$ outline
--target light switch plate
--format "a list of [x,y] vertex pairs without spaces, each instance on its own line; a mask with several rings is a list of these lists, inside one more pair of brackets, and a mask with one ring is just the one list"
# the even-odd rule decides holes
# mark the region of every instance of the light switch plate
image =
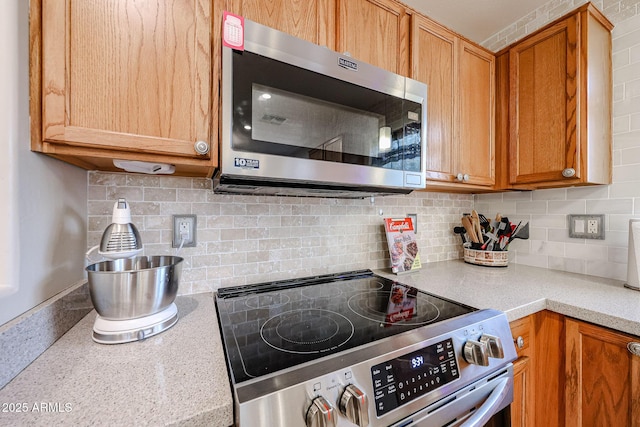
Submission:
[[589,215],[570,214],[568,217],[568,221],[569,237],[572,238],[605,240],[605,214]]

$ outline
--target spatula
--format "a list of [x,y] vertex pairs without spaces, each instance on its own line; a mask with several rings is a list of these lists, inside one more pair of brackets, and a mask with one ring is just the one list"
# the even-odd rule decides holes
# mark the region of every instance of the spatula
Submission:
[[525,240],[529,239],[529,224],[528,222],[521,226],[518,226],[513,232],[509,238],[507,245],[513,240],[516,239],[521,239]]

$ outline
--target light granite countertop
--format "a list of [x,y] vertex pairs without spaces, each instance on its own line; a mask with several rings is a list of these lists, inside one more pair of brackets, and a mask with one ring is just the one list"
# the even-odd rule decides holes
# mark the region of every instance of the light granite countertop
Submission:
[[640,337],[640,292],[626,288],[621,281],[514,264],[503,268],[472,265],[458,260],[428,264],[424,264],[421,270],[403,275],[392,274],[388,271],[377,270],[376,273],[440,296],[480,309],[491,308],[504,311],[510,322],[545,309],[578,319],[632,334]]
[[118,426],[147,425],[230,426],[233,421],[232,399],[212,293],[180,296],[176,299],[179,321],[169,330],[140,342],[112,345],[102,345],[93,342],[91,334],[96,312],[93,310],[0,391],[0,425],[23,426],[74,426],[101,425]]
[[[123,425],[194,425],[227,426],[233,423],[232,400],[212,293],[177,297],[180,321],[170,330],[141,342],[118,345],[99,345],[91,340],[91,330],[96,313],[92,311],[5,387],[0,392],[0,425]],[[510,321],[547,309],[572,317],[640,336],[640,292],[627,289],[618,281],[512,264],[505,268],[493,268],[470,265],[459,260],[424,265],[420,271],[398,276],[385,271],[374,272],[434,294],[478,308],[492,308],[505,311]],[[11,405],[26,403],[26,412],[9,411]]]

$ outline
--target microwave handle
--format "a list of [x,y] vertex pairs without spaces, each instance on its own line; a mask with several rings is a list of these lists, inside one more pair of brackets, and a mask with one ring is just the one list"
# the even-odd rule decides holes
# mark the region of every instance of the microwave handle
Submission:
[[510,387],[508,387],[510,378],[503,378],[498,384],[481,407],[477,409],[473,415],[463,423],[460,427],[479,427],[484,425],[496,412],[496,408],[498,408],[508,393]]

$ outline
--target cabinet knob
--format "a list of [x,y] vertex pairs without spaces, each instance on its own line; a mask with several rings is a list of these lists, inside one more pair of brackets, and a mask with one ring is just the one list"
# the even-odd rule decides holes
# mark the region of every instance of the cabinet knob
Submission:
[[574,168],[565,168],[562,172],[563,177],[568,178],[574,177],[576,174],[576,172]]
[[524,348],[525,342],[524,344],[524,339],[522,336],[518,336],[514,341],[519,350],[520,349]]
[[469,174],[465,174],[459,173],[456,175],[456,179],[461,182],[468,182],[469,180]]
[[206,141],[200,140],[195,142],[194,147],[195,151],[200,155],[206,155],[209,151],[209,145]]
[[628,351],[634,355],[639,356],[640,356],[640,343],[638,342],[631,342],[627,344]]

